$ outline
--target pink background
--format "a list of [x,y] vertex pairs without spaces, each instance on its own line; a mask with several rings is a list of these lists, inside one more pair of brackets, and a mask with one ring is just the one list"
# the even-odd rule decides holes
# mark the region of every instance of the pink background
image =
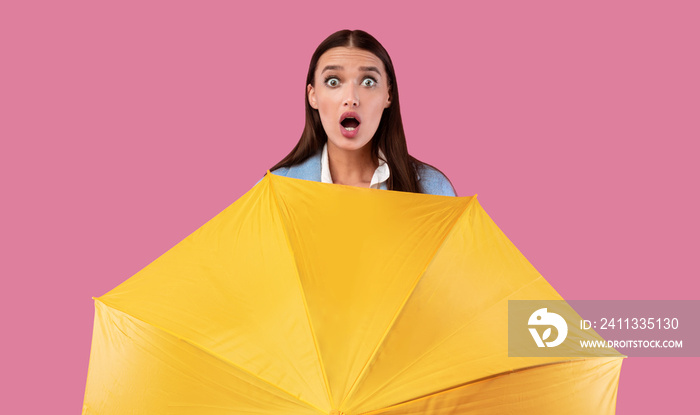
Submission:
[[[139,270],[242,195],[294,146],[302,130],[304,78],[312,52],[323,38],[341,28],[361,28],[375,35],[389,51],[397,69],[405,126],[412,154],[443,169],[462,196],[478,193],[483,206],[518,247],[566,299],[700,299],[697,264],[700,92],[700,11],[695,1],[601,1],[569,2],[549,1],[428,2],[418,7],[404,2],[261,2],[254,6],[222,1],[6,2],[0,7],[0,115],[2,198],[2,414],[77,414],[81,409],[88,364],[93,316],[92,296],[100,296]],[[624,362],[619,389],[618,414],[686,413],[695,406],[700,358],[629,358]]]

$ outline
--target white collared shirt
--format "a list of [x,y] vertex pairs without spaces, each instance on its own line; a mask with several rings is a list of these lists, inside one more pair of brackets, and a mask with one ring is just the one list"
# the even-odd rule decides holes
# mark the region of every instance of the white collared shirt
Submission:
[[[381,184],[387,181],[390,176],[390,172],[388,164],[386,162],[386,158],[382,151],[378,149],[378,158],[379,164],[374,173],[369,187],[375,189],[379,189]],[[326,142],[323,148],[321,158],[321,182],[326,183],[333,183],[330,171],[327,144]]]

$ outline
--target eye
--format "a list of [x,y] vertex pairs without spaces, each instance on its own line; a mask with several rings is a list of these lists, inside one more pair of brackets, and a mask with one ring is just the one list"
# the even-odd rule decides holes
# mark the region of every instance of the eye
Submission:
[[372,87],[376,85],[377,83],[378,82],[374,79],[370,77],[367,77],[366,79],[365,77],[362,83],[363,86]]
[[332,76],[327,78],[324,81],[326,85],[327,85],[330,87],[336,87],[339,85],[339,81],[338,78]]

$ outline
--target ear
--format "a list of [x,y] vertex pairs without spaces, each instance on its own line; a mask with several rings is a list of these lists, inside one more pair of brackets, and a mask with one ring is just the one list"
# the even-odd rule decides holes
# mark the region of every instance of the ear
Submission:
[[385,108],[389,108],[391,104],[391,89],[389,89],[387,99],[385,104]]
[[308,84],[307,87],[307,98],[311,107],[315,109],[318,109],[317,101],[316,100],[315,91],[314,87],[310,84]]

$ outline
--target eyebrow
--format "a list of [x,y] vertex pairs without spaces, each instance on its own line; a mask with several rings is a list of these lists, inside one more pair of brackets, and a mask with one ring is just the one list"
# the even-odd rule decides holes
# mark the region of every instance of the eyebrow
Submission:
[[[361,71],[368,72],[370,71],[375,72],[380,75],[382,75],[380,71],[377,67],[373,66],[363,66],[359,68]],[[328,70],[341,70],[345,69],[342,66],[338,65],[326,65],[322,71],[322,73],[323,73]]]

